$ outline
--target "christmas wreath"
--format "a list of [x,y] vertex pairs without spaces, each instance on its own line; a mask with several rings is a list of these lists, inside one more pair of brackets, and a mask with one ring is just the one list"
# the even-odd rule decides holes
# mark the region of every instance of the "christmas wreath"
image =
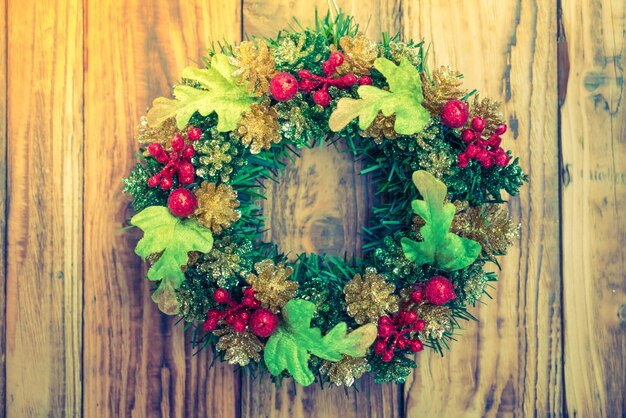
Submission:
[[[290,376],[302,386],[317,381],[349,386],[370,371],[377,382],[403,382],[415,365],[411,355],[427,347],[442,352],[460,326],[459,320],[475,319],[466,309],[484,296],[497,275],[486,268],[514,242],[519,227],[509,216],[501,191],[514,196],[526,178],[516,159],[500,145],[507,128],[497,102],[462,88],[462,74],[447,67],[428,70],[425,44],[383,34],[380,43],[363,36],[353,18],[340,13],[333,17],[318,17],[312,29],[298,25],[278,33],[277,39],[257,38],[234,45],[220,44],[207,53],[205,68],[186,67],[170,98],[157,98],[138,128],[139,162],[124,182],[136,213],[129,222],[144,231],[135,252],[150,263],[146,277],[156,285],[152,297],[164,313],[181,316],[193,330],[193,342],[200,348],[212,347],[217,356],[228,363],[270,373],[276,382]],[[261,206],[265,181],[277,181],[285,166],[297,156],[298,149],[343,141],[348,151],[363,161],[363,172],[375,186],[377,198],[369,224],[363,228],[365,244],[362,258],[342,258],[321,254],[300,254],[291,258],[279,253],[275,244],[261,240],[264,227]]]

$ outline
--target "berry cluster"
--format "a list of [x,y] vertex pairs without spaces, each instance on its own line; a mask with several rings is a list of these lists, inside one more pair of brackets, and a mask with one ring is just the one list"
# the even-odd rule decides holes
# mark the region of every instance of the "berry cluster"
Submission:
[[[175,134],[171,141],[172,151],[167,153],[160,143],[151,143],[148,147],[148,153],[160,163],[165,165],[161,171],[153,176],[148,181],[148,187],[155,187],[160,185],[161,189],[168,190],[172,188],[173,184],[173,176],[176,175],[180,184],[192,184],[195,178],[194,168],[191,163],[191,159],[196,152],[192,144],[185,144],[185,141],[181,134]],[[186,138],[190,141],[198,140],[202,136],[202,131],[195,127],[188,130]]]
[[459,154],[458,159],[458,163],[459,167],[466,167],[471,159],[475,160],[484,168],[489,168],[495,165],[499,167],[505,167],[509,162],[510,158],[506,151],[500,146],[502,140],[501,136],[506,132],[507,128],[505,124],[500,125],[490,137],[486,138],[481,137],[486,125],[484,118],[478,117],[474,117],[471,122],[471,129],[466,129],[462,131],[461,136],[467,146],[465,151]]
[[396,349],[403,350],[407,348],[414,352],[419,352],[424,348],[423,344],[418,338],[417,333],[423,331],[426,325],[425,321],[419,319],[416,313],[410,310],[404,310],[391,316],[382,316],[378,322],[378,333],[374,345],[374,352],[382,357],[382,362],[388,362],[392,360]]
[[332,78],[338,67],[342,65],[344,61],[344,55],[339,52],[332,52],[328,60],[323,62],[322,66],[323,76],[313,74],[308,70],[300,70],[298,74],[300,78],[299,89],[307,94],[314,91],[313,98],[314,102],[322,107],[326,107],[330,104],[331,98],[328,90],[331,85],[341,89],[353,87],[355,84],[366,85],[372,85],[371,77],[365,76],[358,78],[353,74],[347,74],[337,78]]
[[249,328],[254,335],[264,338],[271,336],[276,330],[278,325],[278,316],[270,310],[261,307],[261,302],[254,298],[255,291],[251,288],[246,288],[243,292],[243,299],[238,303],[232,300],[230,292],[225,289],[219,288],[215,290],[213,297],[216,303],[227,306],[226,310],[213,309],[208,311],[207,318],[202,325],[205,331],[210,332],[214,330],[221,324],[225,324],[231,327],[235,331],[240,333]]

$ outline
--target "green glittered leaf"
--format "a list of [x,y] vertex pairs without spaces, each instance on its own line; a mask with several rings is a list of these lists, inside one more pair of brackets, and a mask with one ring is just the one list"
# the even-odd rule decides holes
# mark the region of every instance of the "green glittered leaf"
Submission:
[[169,118],[175,117],[178,129],[183,129],[187,124],[194,113],[198,112],[204,117],[216,111],[218,118],[217,130],[221,132],[231,131],[236,128],[243,113],[250,109],[251,105],[257,101],[253,95],[248,92],[246,86],[238,84],[238,78],[232,75],[236,68],[229,63],[229,58],[223,54],[215,54],[212,59],[210,67],[205,69],[190,67],[184,68],[181,78],[197,83],[201,88],[184,85],[175,86],[173,92],[175,99],[161,97],[154,100],[153,105],[147,115],[148,124],[153,127],[157,127]]
[[266,344],[264,356],[265,363],[271,374],[275,376],[286,370],[290,373],[297,382],[305,386],[310,385],[314,380],[314,376],[308,365],[310,353],[323,359],[336,362],[343,358],[342,354],[354,357],[363,357],[376,336],[377,328],[375,324],[369,324],[362,326],[347,334],[347,325],[343,322],[336,325],[323,337],[319,328],[311,328],[310,324],[315,311],[315,305],[309,301],[297,299],[293,299],[284,306],[282,313],[284,322],[270,338]]
[[201,226],[193,219],[180,219],[172,215],[166,206],[151,206],[136,214],[131,220],[131,224],[143,230],[145,236],[136,244],[135,253],[145,259],[154,254],[160,254],[159,259],[148,269],[147,278],[153,281],[162,280],[159,288],[153,296],[157,298],[160,307],[172,302],[170,297],[164,297],[174,295],[171,290],[179,288],[184,279],[184,274],[180,268],[188,262],[188,252],[197,251],[207,254],[213,247],[213,237],[210,230]]
[[412,205],[413,211],[424,219],[425,225],[419,230],[424,240],[417,242],[407,238],[401,240],[402,248],[406,257],[419,265],[430,264],[444,270],[452,271],[461,269],[471,264],[480,254],[481,246],[478,242],[458,236],[449,232],[456,210],[455,206],[450,203],[444,203],[447,193],[447,186],[427,171],[420,170],[413,173],[413,181],[424,200],[413,200]]
[[430,113],[421,105],[424,100],[420,75],[416,68],[404,57],[398,66],[388,59],[382,58],[377,58],[373,66],[385,77],[389,86],[389,91],[372,86],[362,86],[358,88],[359,99],[343,98],[338,101],[337,107],[329,119],[329,126],[332,131],[338,132],[354,119],[358,117],[360,129],[368,129],[380,111],[385,116],[396,115],[394,130],[400,135],[411,135],[423,130],[430,119]]

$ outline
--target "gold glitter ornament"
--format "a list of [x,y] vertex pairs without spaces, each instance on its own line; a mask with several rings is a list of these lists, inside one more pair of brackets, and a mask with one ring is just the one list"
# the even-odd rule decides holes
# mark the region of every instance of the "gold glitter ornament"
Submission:
[[248,330],[239,333],[230,328],[224,328],[213,331],[213,334],[220,337],[216,345],[216,350],[225,352],[224,359],[231,365],[237,364],[240,366],[246,366],[251,360],[257,362],[261,360],[260,352],[263,350],[264,346],[257,337]]
[[366,129],[360,132],[361,136],[366,137],[373,138],[377,144],[381,144],[384,139],[390,139],[397,138],[398,136],[394,129],[395,119],[395,115],[392,115],[386,118],[380,111],[370,126]]
[[[345,36],[340,39],[339,45],[344,56],[344,63],[336,69],[336,73],[341,76],[352,73],[357,76],[370,75],[370,69],[374,67],[374,62],[378,56],[378,47],[377,43],[369,39],[363,33],[359,33],[353,37],[351,36]],[[331,46],[333,52],[337,47]]]
[[277,312],[290,300],[294,298],[298,287],[298,283],[287,279],[293,272],[292,267],[285,267],[281,262],[276,266],[273,261],[268,259],[254,264],[256,275],[253,272],[248,275],[247,280],[255,292],[255,298],[261,302],[262,306],[271,310]]
[[419,162],[422,169],[428,171],[436,177],[440,179],[445,175],[450,173],[453,161],[449,154],[443,151],[436,151],[429,153],[423,153],[420,155]]
[[210,140],[200,145],[202,154],[198,159],[199,163],[205,166],[209,166],[207,174],[211,176],[215,176],[219,173],[222,181],[225,182],[229,181],[233,168],[230,164],[232,161],[232,156],[228,153],[231,147],[230,143],[217,140]]
[[192,216],[202,225],[210,229],[217,234],[221,233],[223,228],[229,227],[232,223],[238,221],[241,215],[240,211],[235,208],[239,207],[240,203],[237,199],[237,193],[231,186],[224,184],[218,185],[205,181],[194,192],[199,205]]
[[422,52],[421,47],[417,46],[412,46],[404,42],[395,41],[389,43],[389,52],[392,60],[397,64],[399,64],[402,58],[406,58],[413,66],[420,66],[422,62]]
[[467,128],[471,128],[471,122],[474,117],[482,117],[485,121],[485,128],[482,134],[483,137],[488,138],[501,125],[505,123],[503,113],[502,115],[500,103],[494,100],[488,98],[480,99],[478,93],[469,105],[469,115],[468,122],[466,126]]
[[252,41],[243,41],[234,51],[235,56],[230,59],[231,64],[238,68],[236,69],[232,76],[241,76],[242,80],[248,83],[248,91],[259,97],[269,91],[269,84],[271,79],[276,73],[274,57],[272,50],[264,39],[259,39]]
[[249,146],[251,154],[258,154],[263,149],[270,149],[272,144],[281,142],[281,137],[279,132],[280,127],[277,118],[277,111],[272,107],[270,107],[266,104],[254,104],[249,111],[245,112],[235,133],[241,140],[244,145]]
[[350,387],[367,372],[371,371],[371,368],[366,358],[355,358],[350,356],[344,355],[342,360],[336,362],[324,361],[320,368],[320,372],[327,375],[330,381],[336,385]]
[[348,313],[358,324],[362,324],[375,322],[382,316],[388,313],[392,313],[398,311],[398,296],[393,294],[395,286],[386,282],[384,276],[377,273],[376,268],[368,267],[363,278],[360,274],[356,274],[353,279],[346,284],[344,288],[345,299]]
[[236,244],[232,243],[230,236],[215,242],[211,251],[207,254],[203,255],[197,265],[198,270],[202,272],[207,273],[211,280],[215,281],[219,287],[224,288],[230,287],[234,277],[239,276],[243,271],[242,258],[238,252]]
[[420,319],[425,321],[426,325],[421,334],[428,338],[441,339],[445,333],[451,332],[453,327],[451,319],[452,313],[449,307],[433,305],[429,303],[421,303],[416,311],[417,314]]
[[[149,127],[146,116],[142,116],[140,123],[137,128],[137,134],[136,138],[139,143],[146,146],[152,143],[157,143],[163,146],[166,151],[171,151],[171,141],[174,135],[179,134],[184,134],[177,127],[175,118],[166,119],[158,128]],[[150,155],[147,149],[143,152],[145,156]]]
[[424,97],[423,106],[430,111],[433,116],[438,116],[443,106],[449,101],[455,99],[459,99],[463,97],[467,94],[467,90],[462,88],[462,84],[461,73],[446,66],[442,66],[432,72],[430,81],[424,73],[422,73],[422,81]]
[[474,207],[466,208],[456,214],[451,227],[451,232],[469,239],[479,242],[484,252],[491,257],[498,255],[504,255],[517,237],[520,225],[513,222],[510,216],[506,205],[490,204],[486,204],[481,207]]

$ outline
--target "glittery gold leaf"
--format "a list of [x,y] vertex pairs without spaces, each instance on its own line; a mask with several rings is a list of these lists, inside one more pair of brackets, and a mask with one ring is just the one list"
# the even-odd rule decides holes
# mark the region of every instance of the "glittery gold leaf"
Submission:
[[393,115],[386,117],[380,112],[369,127],[361,132],[361,136],[373,138],[377,144],[381,144],[384,139],[392,139],[398,136],[394,129],[395,119],[395,115]]
[[420,319],[424,320],[426,324],[425,328],[422,332],[423,335],[428,338],[441,339],[446,332],[452,332],[452,323],[451,319],[452,313],[449,307],[433,305],[428,303],[421,303],[416,312]]
[[244,114],[235,133],[245,145],[250,146],[250,153],[257,154],[263,149],[270,149],[272,143],[279,143],[281,139],[279,131],[280,127],[277,118],[277,111],[273,108],[266,105],[254,104],[249,111]]
[[365,357],[355,358],[350,356],[344,355],[342,360],[336,362],[324,361],[320,369],[321,373],[326,374],[331,382],[338,386],[343,386],[350,387],[357,380],[367,372],[369,372],[371,368],[366,358]]
[[[345,36],[340,39],[339,44],[344,55],[344,63],[336,70],[338,75],[343,75],[351,73],[357,76],[369,75],[375,60],[378,56],[378,48],[377,43],[369,39],[359,32],[356,36]],[[330,47],[334,50],[336,48]]]
[[422,169],[427,171],[432,174],[436,177],[440,179],[446,174],[450,173],[450,169],[453,163],[452,159],[448,153],[441,151],[434,151],[436,152],[424,153],[420,154],[419,162]]
[[198,159],[201,165],[208,167],[208,175],[213,176],[217,175],[219,173],[222,181],[227,182],[230,178],[233,168],[230,163],[232,162],[232,156],[229,152],[231,148],[231,143],[217,140],[211,140],[202,143],[196,146],[196,150],[201,154]]
[[[174,135],[183,133],[177,128],[175,118],[166,119],[163,123],[156,128],[149,126],[146,117],[142,115],[140,124],[137,128],[137,134],[136,138],[139,143],[143,145],[148,145],[152,143],[160,143],[166,151],[171,151],[171,141]],[[143,155],[149,155],[148,151],[146,150]]]
[[376,322],[382,315],[397,311],[398,307],[398,297],[393,294],[395,286],[386,282],[384,276],[377,273],[376,269],[368,267],[363,278],[360,274],[356,274],[353,279],[345,285],[344,291],[348,314],[355,319],[358,324],[364,324],[370,322]]
[[490,256],[500,255],[504,255],[515,239],[518,235],[519,225],[514,223],[509,215],[507,205],[487,204],[480,207],[470,207],[456,214],[451,227],[451,231],[461,236],[471,239],[480,243],[485,253]]
[[294,298],[298,287],[298,283],[287,279],[293,272],[292,267],[286,267],[281,263],[276,266],[272,260],[265,260],[255,264],[256,275],[252,273],[248,275],[247,280],[255,292],[255,298],[261,302],[262,306],[271,310],[277,312],[290,300]]
[[199,271],[207,273],[212,280],[216,281],[219,287],[226,287],[228,279],[237,274],[242,270],[242,260],[240,254],[236,252],[236,245],[230,242],[230,238],[226,237],[221,241],[215,242],[211,251],[207,254],[203,256],[197,266]]
[[413,66],[417,66],[421,65],[422,61],[422,55],[421,48],[417,46],[412,46],[405,43],[395,41],[397,42],[389,42],[389,51],[392,59],[395,63],[399,64],[402,58],[406,58]]
[[274,57],[272,50],[264,39],[250,41],[244,41],[234,51],[235,55],[231,60],[231,64],[238,68],[232,75],[242,77],[240,78],[248,83],[248,91],[255,94],[258,97],[269,91],[269,82],[276,72]]
[[241,215],[240,211],[235,208],[239,207],[240,203],[237,199],[237,193],[231,186],[224,184],[218,185],[205,181],[198,187],[194,193],[198,202],[198,207],[192,216],[202,225],[210,229],[217,234],[221,233],[223,228],[226,228],[239,219]]
[[474,117],[482,117],[485,121],[485,128],[483,132],[483,137],[488,137],[495,132],[498,127],[505,122],[501,109],[500,103],[494,100],[487,98],[480,99],[478,93],[470,103],[469,110],[468,128],[470,126],[471,122]]
[[424,73],[422,73],[424,96],[425,100],[423,104],[433,115],[439,115],[442,108],[448,101],[461,98],[467,94],[467,90],[462,88],[462,84],[461,73],[446,66],[443,66],[432,71],[431,80],[428,79]]
[[314,52],[315,46],[311,45],[305,48],[307,37],[306,33],[294,33],[290,36],[287,36],[281,39],[274,53],[276,64],[280,67],[287,67],[296,70],[302,69],[304,65],[304,59]]
[[216,345],[217,351],[225,351],[224,359],[230,364],[237,364],[241,366],[247,365],[251,360],[257,362],[261,360],[260,353],[264,347],[257,337],[248,330],[239,333],[229,328],[224,328],[213,331],[213,334],[220,337]]

